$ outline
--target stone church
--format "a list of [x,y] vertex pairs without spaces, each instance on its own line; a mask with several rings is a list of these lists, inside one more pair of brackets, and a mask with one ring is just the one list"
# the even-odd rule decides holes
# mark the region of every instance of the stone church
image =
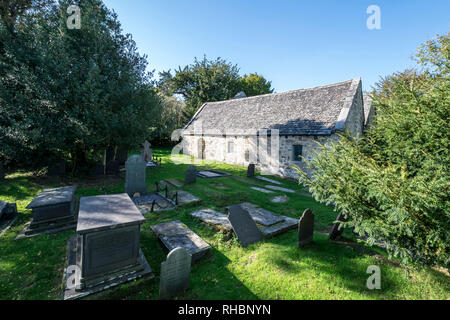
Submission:
[[365,127],[373,117],[370,98],[363,96],[361,79],[354,79],[338,83],[317,87],[250,97],[246,97],[242,93],[231,100],[205,103],[187,124],[182,132],[184,153],[202,159],[244,166],[254,163],[260,172],[295,178],[295,171],[292,166],[304,167],[304,159],[311,159],[317,150],[317,142],[323,143],[338,139],[337,133],[347,131],[354,136],[361,136]]

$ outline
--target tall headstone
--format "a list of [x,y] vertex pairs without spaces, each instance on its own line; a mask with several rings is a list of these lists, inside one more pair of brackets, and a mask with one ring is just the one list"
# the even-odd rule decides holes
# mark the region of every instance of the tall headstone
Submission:
[[185,184],[191,184],[196,182],[197,174],[197,170],[195,166],[193,165],[190,165],[186,171],[185,176]]
[[143,195],[147,194],[146,189],[146,163],[141,156],[137,155],[133,155],[127,160],[126,165],[126,172],[125,191],[131,198],[136,193]]
[[0,180],[4,179],[5,175],[4,167],[3,166],[2,162],[0,162]]
[[119,161],[119,165],[124,165],[128,157],[128,150],[124,149],[118,148],[116,152],[115,160]]
[[314,225],[314,215],[310,209],[306,209],[300,219],[298,225],[298,246],[299,248],[313,241]]
[[343,226],[342,225],[341,227],[339,222],[345,222],[348,220],[344,218],[343,212],[340,212],[336,219],[337,222],[334,223],[331,230],[329,234],[329,239],[331,240],[335,240],[339,238],[342,234],[344,230]]
[[239,240],[245,248],[249,245],[262,240],[263,239],[263,235],[250,215],[248,211],[244,210],[240,205],[234,205],[227,208],[228,212],[228,219],[231,225]]
[[254,177],[255,175],[255,164],[252,163],[248,165],[247,173],[247,177]]
[[190,276],[191,264],[191,256],[185,248],[179,247],[172,250],[168,255],[166,261],[161,263],[160,288],[159,299],[169,299],[181,292],[188,289]]

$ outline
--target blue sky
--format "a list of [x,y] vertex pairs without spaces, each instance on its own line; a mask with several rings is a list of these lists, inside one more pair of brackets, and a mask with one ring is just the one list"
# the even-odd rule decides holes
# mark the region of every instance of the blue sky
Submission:
[[[210,0],[164,0],[159,1],[139,0],[104,0],[105,5],[116,12],[125,32],[132,34],[140,53],[148,55],[149,69],[159,71],[172,69],[192,63],[195,57],[202,58],[205,53],[209,59],[221,57],[239,66],[242,74],[256,72],[271,80],[276,92],[312,87],[361,77],[364,89],[369,90],[380,77],[415,65],[411,58],[420,44],[436,35],[448,32],[450,25],[450,1],[446,0],[382,0],[341,0],[291,1]],[[369,16],[365,11],[372,4],[381,8],[381,30],[369,30],[365,24]]]

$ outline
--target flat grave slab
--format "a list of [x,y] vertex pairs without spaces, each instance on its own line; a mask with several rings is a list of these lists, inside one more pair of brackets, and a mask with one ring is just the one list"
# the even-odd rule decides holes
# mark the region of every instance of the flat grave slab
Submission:
[[[266,226],[270,226],[278,223],[283,221],[285,219],[269,211],[264,209],[260,207],[248,202],[244,202],[244,203],[239,204],[242,208],[249,212],[255,222],[261,225]],[[231,207],[227,207],[227,209],[229,208]]]
[[169,188],[170,186],[177,187],[182,187],[183,185],[184,184],[180,181],[176,179],[167,179],[162,181],[167,182],[165,183],[169,184]]
[[251,187],[252,190],[253,188],[253,190],[268,194],[273,193],[275,192],[273,191],[258,187]]
[[295,190],[285,188],[276,186],[268,185],[266,185],[265,188],[277,191],[280,191],[290,193],[295,193]]
[[224,214],[219,212],[212,209],[206,208],[208,209],[203,209],[196,211],[190,213],[190,215],[199,219],[203,222],[212,226],[216,229],[223,232],[228,232],[232,230],[232,227],[228,219],[227,215]]
[[276,180],[271,179],[266,177],[260,176],[255,176],[255,178],[263,181],[268,182],[272,184],[282,185],[282,183]]
[[197,197],[186,191],[182,190],[171,190],[173,191],[169,191],[169,195],[173,197],[175,193],[178,193],[178,205],[185,205],[193,203],[196,203],[201,201],[201,199]]
[[200,237],[180,221],[176,220],[155,225],[151,227],[152,230],[169,252],[179,247],[184,248],[192,257],[192,263],[203,257],[208,253],[211,247]]
[[219,177],[230,176],[230,174],[214,170],[203,170],[197,172],[197,176],[204,178],[215,178]]
[[270,201],[273,203],[286,203],[289,199],[290,198],[285,195],[281,196],[276,196],[271,198]]
[[[174,205],[159,194],[149,194],[137,198],[133,198],[132,200],[143,215],[145,215],[151,212],[153,207],[153,212],[156,212],[176,209]],[[153,201],[155,202],[153,206]]]
[[[299,220],[288,216],[280,215],[264,209],[258,212],[258,206],[249,203],[246,207],[251,209],[249,211],[250,215],[254,220],[265,238],[270,238],[296,228]],[[232,231],[232,227],[228,219],[226,214],[207,208],[191,212],[190,215],[199,219],[203,222],[211,226],[215,229],[224,233],[228,233]],[[274,224],[265,226],[257,222],[262,220],[263,216],[269,217],[271,214],[275,220],[281,219],[280,221]]]
[[228,213],[228,218],[236,235],[241,243],[244,247],[260,241],[264,238],[261,232],[258,228],[255,222],[250,215],[246,209],[239,205],[235,205],[227,207]]
[[17,235],[16,239],[31,237],[43,234],[54,233],[76,227],[77,219],[78,198],[75,196],[75,192],[78,186],[69,186],[65,187],[57,188],[43,190],[39,195],[31,201],[26,208],[31,209],[33,218],[31,222],[27,223],[22,231]]

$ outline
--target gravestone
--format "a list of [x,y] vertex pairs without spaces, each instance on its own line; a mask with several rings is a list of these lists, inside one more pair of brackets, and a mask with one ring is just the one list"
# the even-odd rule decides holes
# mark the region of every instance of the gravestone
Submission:
[[0,162],[0,180],[3,180],[5,177],[5,173],[4,168],[2,162]]
[[255,175],[255,164],[249,164],[248,166],[247,173],[247,177],[254,177]]
[[299,221],[298,226],[298,246],[299,248],[313,241],[314,225],[314,215],[310,209],[306,209],[303,213],[303,214]]
[[110,147],[105,150],[105,156],[104,163],[107,165],[110,161],[114,160],[115,153],[115,149]]
[[168,255],[166,261],[161,263],[160,288],[159,299],[169,299],[178,294],[188,289],[189,285],[191,265],[191,257],[184,248],[179,247],[172,250]]
[[197,172],[196,166],[192,165],[191,166],[190,165],[186,171],[185,176],[185,184],[191,184],[196,182]]
[[[342,234],[344,231],[343,225],[341,228],[339,222],[335,222],[337,223],[334,223],[331,230],[329,234],[329,239],[331,240],[335,240],[339,238]],[[343,213],[344,212],[340,212],[336,219],[336,221],[346,222],[348,220],[344,218]]]
[[80,205],[77,228],[77,233],[73,239],[69,240],[69,248],[68,265],[75,263],[79,271],[75,275],[75,286],[66,286],[64,293],[64,299],[74,299],[105,290],[113,286],[152,274],[151,270],[140,248],[140,229],[145,219],[127,194],[119,194],[83,197],[80,200]]
[[126,165],[126,172],[125,191],[131,198],[135,193],[139,193],[142,195],[146,195],[146,164],[142,157],[138,155],[133,155],[127,160]]
[[56,176],[60,177],[65,175],[65,161],[62,161],[57,163],[49,165],[47,169],[47,172],[48,176],[52,176],[52,177]]
[[128,156],[128,150],[124,149],[118,148],[116,152],[115,161],[116,159],[119,163],[119,165],[124,165],[127,160]]
[[120,172],[120,162],[117,160],[112,160],[108,162],[106,168],[106,174],[111,175],[118,175]]
[[176,220],[162,223],[152,226],[151,228],[160,241],[169,252],[179,247],[186,249],[188,253],[192,258],[192,262],[199,260],[207,254],[211,248],[210,245],[180,221]]
[[146,140],[143,144],[143,148],[141,152],[141,156],[142,156],[145,162],[151,162],[152,160],[152,151],[150,142],[149,142]]
[[227,208],[228,212],[228,219],[231,224],[234,231],[239,240],[245,248],[249,245],[262,240],[263,236],[256,224],[250,215],[248,211],[244,210],[240,205],[234,205]]
[[4,218],[7,219],[8,219],[17,213],[17,207],[16,203],[10,203],[0,200],[0,219]]

